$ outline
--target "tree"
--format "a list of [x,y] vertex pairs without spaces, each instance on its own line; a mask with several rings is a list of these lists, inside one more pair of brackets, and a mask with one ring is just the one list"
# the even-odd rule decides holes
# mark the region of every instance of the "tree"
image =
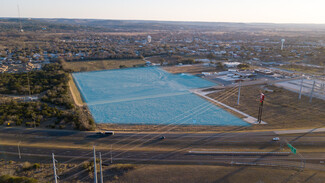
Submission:
[[224,70],[224,64],[223,66],[222,62],[217,62],[216,65],[216,69],[220,70]]
[[240,64],[236,67],[239,69],[248,69],[249,67],[249,65],[247,64]]
[[208,59],[212,60],[217,58],[216,55],[212,54],[214,53],[209,53],[207,56]]
[[163,64],[165,61],[165,59],[161,57],[159,59],[160,65],[164,65]]

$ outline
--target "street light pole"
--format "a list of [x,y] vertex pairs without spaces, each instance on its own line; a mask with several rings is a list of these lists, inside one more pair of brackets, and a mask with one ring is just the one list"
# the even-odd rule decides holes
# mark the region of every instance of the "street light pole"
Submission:
[[21,142],[20,140],[17,146],[18,146],[18,149],[19,159],[21,159],[20,146]]

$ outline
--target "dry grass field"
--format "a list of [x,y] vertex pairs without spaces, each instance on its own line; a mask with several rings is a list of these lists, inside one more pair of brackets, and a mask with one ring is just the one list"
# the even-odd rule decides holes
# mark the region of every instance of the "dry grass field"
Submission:
[[[103,167],[104,178],[104,182],[109,183],[149,183],[153,182],[158,183],[212,183],[216,182],[225,183],[250,183],[254,182],[273,183],[277,182],[294,183],[322,183],[325,179],[325,172],[305,169],[304,171],[299,171],[294,169],[263,167],[231,166],[189,165],[165,165],[141,164],[137,165],[127,164],[115,164]],[[30,183],[53,181],[52,164],[42,164],[27,162],[4,161],[0,161],[0,181],[4,176],[4,175],[12,177],[29,177],[24,180],[34,180]],[[75,182],[84,183],[93,181],[92,170],[93,172],[93,166],[91,162],[84,162],[78,167],[74,164],[59,164],[57,172],[60,177],[60,182],[67,183]],[[73,175],[79,172],[83,172],[74,177]]]
[[301,172],[294,170],[274,168],[248,167],[234,167],[212,166],[202,166],[180,165],[150,165],[146,166],[140,167],[134,170],[129,172],[122,176],[117,180],[113,181],[113,183],[145,183],[149,182],[162,183],[214,183],[218,182],[231,183],[256,183],[260,182],[267,183],[282,183],[280,182],[290,183],[307,182],[322,183],[325,179],[325,172],[311,171],[308,170]]
[[293,71],[301,72],[311,74],[320,75],[324,74],[324,68],[319,68],[311,67],[296,65],[282,65],[284,66],[280,66],[279,68]]
[[[267,125],[254,125],[248,129],[276,129],[299,128],[306,128],[321,127],[325,125],[325,103],[323,100],[314,98],[311,104],[309,101],[309,97],[303,95],[301,100],[298,100],[298,94],[284,89],[273,86],[247,86],[241,88],[241,97],[239,107],[237,104],[237,96],[233,97],[232,100],[229,99],[223,102],[230,106],[240,110],[252,116],[257,117],[258,113],[259,103],[259,98],[260,92],[265,92],[265,99],[262,120],[268,123]],[[213,93],[208,96],[212,97],[219,97],[225,94],[228,90]]]
[[121,67],[119,66],[132,67],[135,65],[144,64],[146,62],[140,59],[135,59],[131,60],[104,60],[86,61],[82,61],[66,62],[62,63],[64,68],[64,69],[68,69],[74,71],[72,72],[77,72],[96,71],[100,70],[117,69]]
[[204,66],[200,64],[198,65],[192,65],[174,66],[169,66],[163,67],[163,69],[171,73],[184,73],[197,74],[201,74],[203,72],[219,72],[222,70],[217,69],[214,67],[210,67]]

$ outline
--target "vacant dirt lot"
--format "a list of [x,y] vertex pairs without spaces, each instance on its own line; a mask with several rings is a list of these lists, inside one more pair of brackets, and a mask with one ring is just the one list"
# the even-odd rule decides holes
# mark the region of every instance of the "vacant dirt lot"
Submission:
[[[180,183],[191,183],[202,182],[206,183],[219,182],[237,182],[244,183],[259,182],[270,183],[279,182],[294,183],[301,182],[322,183],[325,179],[325,175],[324,171],[304,170],[303,172],[292,169],[263,167],[225,166],[191,165],[148,165],[116,164],[103,167],[104,182],[111,183],[149,183],[153,182],[158,183],[171,183],[175,182]],[[30,162],[0,161],[1,168],[0,177],[4,175],[12,177],[24,177],[33,178],[37,182],[49,182],[53,181],[53,175],[52,164],[41,164]],[[68,183],[69,182],[79,182],[81,183],[93,181],[93,175],[92,162],[86,162],[86,161],[78,166],[75,164],[58,164],[57,167],[58,168],[57,172],[60,177],[60,182]]]
[[169,66],[163,67],[163,69],[171,73],[184,73],[197,74],[201,74],[203,72],[218,72],[222,71],[213,67],[204,66],[200,64],[197,65],[192,65],[174,66]]
[[160,183],[170,183],[174,182],[181,183],[195,183],[200,182],[204,183],[221,182],[245,183],[260,182],[268,183],[283,182],[289,183],[308,182],[321,183],[325,178],[325,172],[307,171],[301,172],[293,170],[284,169],[249,167],[233,167],[211,166],[169,165],[149,165],[147,166],[141,167],[129,172],[115,181],[112,182],[117,183],[126,183],[130,182],[137,183],[151,182]]
[[[298,94],[284,89],[273,86],[249,86],[245,87],[242,87],[241,92],[240,106],[237,105],[237,97],[234,97],[223,102],[226,104],[242,111],[252,116],[257,117],[258,113],[259,103],[259,98],[260,92],[265,92],[265,99],[262,120],[267,122],[269,125],[255,125],[249,129],[269,129],[292,128],[304,128],[321,127],[325,125],[325,101],[315,98],[313,100],[311,104],[309,101],[309,97],[303,95],[301,100],[298,100]],[[225,94],[229,89],[227,90],[210,94],[209,97],[219,97]]]
[[134,65],[143,64],[146,62],[140,59],[134,59],[132,60],[106,60],[86,61],[82,61],[68,62],[64,62],[63,64],[63,68],[73,70],[71,71],[76,72],[95,71],[100,70],[117,69],[121,67],[119,66],[128,67],[133,67]]

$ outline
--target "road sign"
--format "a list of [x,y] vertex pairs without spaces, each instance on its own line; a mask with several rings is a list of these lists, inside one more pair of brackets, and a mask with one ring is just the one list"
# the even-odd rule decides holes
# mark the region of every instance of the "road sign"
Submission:
[[293,154],[296,154],[296,150],[292,145],[288,143],[289,144],[287,144]]

